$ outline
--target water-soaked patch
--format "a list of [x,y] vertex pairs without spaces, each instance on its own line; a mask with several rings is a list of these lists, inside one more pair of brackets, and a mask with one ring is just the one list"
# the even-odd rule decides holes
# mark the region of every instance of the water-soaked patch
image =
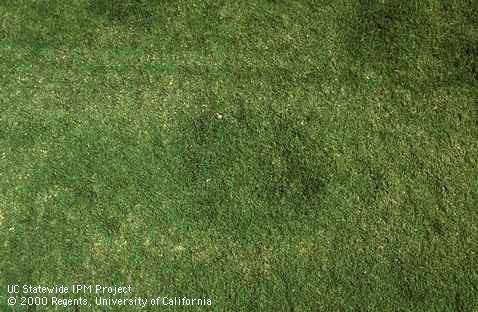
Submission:
[[311,213],[319,204],[321,196],[324,192],[327,184],[326,173],[327,164],[320,148],[310,134],[302,121],[285,114],[279,115],[273,114],[266,131],[269,141],[262,151],[258,150],[259,159],[258,160],[260,171],[259,175],[260,179],[257,189],[258,196],[270,202],[281,204],[290,204],[298,215]]
[[105,17],[109,21],[113,23],[128,24],[137,26],[141,26],[146,28],[150,27],[154,19],[154,8],[152,2],[147,0],[127,0],[123,1],[119,0],[89,0],[89,8],[91,12],[97,15]]
[[[455,29],[450,29],[450,33],[443,42],[439,51],[441,51],[439,57],[442,59],[448,60],[447,62],[456,72],[456,78],[465,78],[474,81],[478,80],[478,37],[469,32],[458,33]],[[453,46],[453,50],[449,48]]]
[[319,146],[308,132],[308,128],[301,118],[260,111],[236,103],[235,107],[224,112],[214,108],[207,108],[182,125],[180,141],[182,165],[181,183],[185,183],[190,191],[192,201],[199,220],[208,220],[218,226],[217,222],[228,222],[229,229],[233,221],[238,227],[251,225],[251,216],[272,217],[268,222],[282,221],[286,222],[291,217],[309,217],[317,211],[327,183],[326,172],[327,163]]
[[[407,84],[407,80],[414,80],[418,76],[414,73],[417,66],[422,67],[422,72],[434,79],[429,83],[446,82],[451,82],[476,80],[478,69],[477,57],[476,23],[476,19],[469,16],[478,11],[470,4],[463,3],[451,5],[447,0],[436,6],[429,6],[425,2],[415,1],[385,1],[359,0],[348,18],[351,26],[346,32],[346,48],[357,62],[385,68],[390,71],[390,77],[398,82]],[[418,78],[414,83],[419,83]]]
[[368,56],[372,57],[372,61],[385,60],[394,63],[398,62],[402,55],[407,52],[407,36],[411,40],[413,35],[422,28],[417,27],[420,16],[411,0],[405,3],[400,1],[392,1],[382,2],[367,0],[359,0],[356,6],[349,34],[348,41],[350,51],[360,57]]
[[51,48],[58,48],[75,46],[90,46],[97,43],[96,39],[96,22],[85,12],[85,8],[79,3],[75,3],[53,0],[47,1],[25,1],[21,8],[16,12],[6,12],[5,35],[6,42],[12,42],[23,47],[27,47],[30,55],[36,58],[42,55]]
[[192,118],[188,119],[182,127],[179,144],[181,148],[182,170],[182,183],[192,190],[194,205],[198,207],[198,212],[201,216],[211,220],[217,219],[219,211],[216,209],[220,206],[228,205],[230,197],[236,190],[234,186],[234,177],[237,173],[234,169],[234,163],[241,159],[241,141],[246,140],[245,133],[240,128],[236,120],[223,112],[208,108]]

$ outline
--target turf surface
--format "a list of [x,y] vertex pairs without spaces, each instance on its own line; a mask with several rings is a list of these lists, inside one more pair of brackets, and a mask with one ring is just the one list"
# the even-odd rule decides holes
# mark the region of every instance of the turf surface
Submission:
[[[217,311],[478,311],[478,19],[478,6],[472,1],[459,0],[387,1],[207,1],[85,0],[65,1],[2,0],[0,4],[0,311],[56,311],[54,306],[7,306],[7,285],[133,285],[133,296],[211,298],[212,306],[149,306],[142,311],[172,310]],[[57,309],[75,311],[131,311],[131,307],[95,306],[95,294],[82,294],[93,305]]]

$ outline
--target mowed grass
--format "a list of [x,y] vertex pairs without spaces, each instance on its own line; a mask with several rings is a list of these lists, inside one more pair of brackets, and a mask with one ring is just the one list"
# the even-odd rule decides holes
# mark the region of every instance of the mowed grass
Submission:
[[[0,9],[0,308],[8,312],[6,284],[56,285],[87,284],[133,285],[133,295],[145,298],[167,297],[212,298],[213,306],[188,308],[203,311],[478,311],[478,87],[477,83],[478,7],[471,1],[223,1],[3,0]],[[76,311],[131,311],[129,307],[95,307]],[[51,306],[36,311],[57,311]],[[18,306],[13,311],[28,310]]]

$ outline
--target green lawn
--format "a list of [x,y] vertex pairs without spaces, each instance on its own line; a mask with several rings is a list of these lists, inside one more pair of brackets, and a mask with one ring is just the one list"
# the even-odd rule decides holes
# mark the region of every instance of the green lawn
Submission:
[[[156,1],[152,0],[1,0],[0,5],[0,311],[137,311],[133,308],[95,305],[96,292],[59,296],[87,300],[92,305],[64,308],[49,303],[46,307],[21,306],[20,301],[29,294],[8,294],[7,285],[59,286],[76,284],[133,287],[132,293],[109,298],[210,298],[211,306],[146,306],[142,311],[478,311],[478,4],[464,0],[367,0],[347,1],[301,0],[223,1],[201,0]],[[18,304],[8,307],[7,298],[16,297]]]

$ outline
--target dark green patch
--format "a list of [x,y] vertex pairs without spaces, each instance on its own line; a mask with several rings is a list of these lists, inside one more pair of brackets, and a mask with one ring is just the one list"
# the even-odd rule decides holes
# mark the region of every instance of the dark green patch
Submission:
[[154,5],[152,1],[144,0],[127,0],[123,1],[119,0],[89,0],[89,8],[93,13],[104,17],[111,22],[123,24],[130,24],[147,28],[151,27],[154,20]]
[[258,147],[258,163],[261,169],[260,180],[258,186],[258,196],[268,201],[274,202],[278,205],[285,203],[290,203],[297,213],[306,215],[319,208],[320,198],[324,192],[326,184],[325,173],[328,165],[324,160],[322,150],[311,137],[303,121],[291,118],[285,113],[279,115],[272,112],[270,119],[265,122],[269,124],[266,129],[268,143]]
[[378,66],[383,62],[387,65],[396,67],[405,59],[410,56],[414,56],[415,47],[418,42],[420,33],[426,25],[421,24],[427,21],[421,17],[420,7],[416,1],[402,1],[394,0],[381,3],[374,0],[362,0],[357,3],[355,14],[352,18],[351,31],[349,39],[349,48],[353,53],[357,53],[357,58],[372,57],[371,61],[376,62]]
[[433,85],[462,81],[476,81],[477,73],[477,51],[478,41],[476,23],[473,12],[477,12],[476,5],[466,1],[453,4],[449,2],[441,2],[437,5],[423,1],[385,1],[364,0],[359,1],[351,18],[352,23],[347,39],[347,45],[350,52],[359,62],[364,62],[374,67],[380,67],[397,82],[413,88],[413,84],[406,83],[407,80],[415,80],[416,76],[410,75],[413,70],[414,66],[422,66],[426,75],[420,79],[428,79],[424,82],[419,80],[413,82],[420,84],[425,83]]

